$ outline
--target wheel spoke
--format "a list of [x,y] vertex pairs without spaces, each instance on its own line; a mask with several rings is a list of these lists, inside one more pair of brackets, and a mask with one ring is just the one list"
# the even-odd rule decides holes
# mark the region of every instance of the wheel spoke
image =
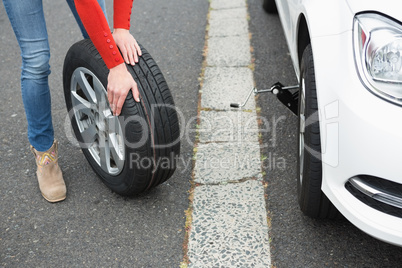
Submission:
[[109,133],[113,134],[113,133],[121,135],[120,134],[120,123],[118,117],[110,115],[106,117],[107,122],[109,131]]
[[84,143],[85,143],[88,145],[93,143],[96,139],[98,135],[97,130],[94,124],[91,124],[81,132],[81,135],[83,139]]
[[[122,163],[120,162],[124,160],[120,150],[119,146],[117,142],[112,142],[113,139],[111,139],[110,145],[113,145],[110,148],[111,156],[112,154],[113,159],[118,167]],[[115,138],[114,140],[116,140]]]
[[95,97],[97,101],[99,106],[103,106],[105,103],[105,107],[108,107],[107,94],[105,89],[99,80],[94,77],[93,80],[93,86]]
[[101,136],[100,139],[99,149],[100,151],[100,165],[102,169],[108,172],[109,172],[110,168],[110,153],[109,142],[105,139],[106,138]]
[[118,117],[113,116],[109,116],[107,117],[107,121],[109,132],[109,140],[111,152],[114,160],[115,161],[118,168],[122,167],[124,159],[124,144],[121,143],[125,142],[119,139],[123,137],[121,132],[120,123]]
[[299,182],[301,186],[303,180],[304,166],[304,150],[305,142],[304,144],[305,126],[305,81],[303,76],[301,83],[301,86],[299,96],[300,100],[299,115]]
[[120,136],[115,134],[110,134],[110,137],[109,137],[112,153],[115,160],[121,160],[124,158],[123,151],[123,147],[120,140],[119,139]]
[[300,135],[303,135],[305,131],[305,118],[304,114],[300,114]]
[[75,92],[72,92],[71,95],[72,103],[75,111],[79,111],[80,113],[85,114],[89,116],[92,116],[92,109],[91,109],[93,105],[91,103],[84,99]]
[[299,159],[300,171],[299,178],[301,184],[303,179],[304,165],[304,135],[300,135],[300,139],[299,144],[300,142],[299,155]]
[[96,98],[94,90],[89,83],[86,77],[85,78],[85,73],[82,71],[76,71],[77,75],[76,73],[74,80],[80,87],[82,91],[88,100],[89,102],[96,103]]

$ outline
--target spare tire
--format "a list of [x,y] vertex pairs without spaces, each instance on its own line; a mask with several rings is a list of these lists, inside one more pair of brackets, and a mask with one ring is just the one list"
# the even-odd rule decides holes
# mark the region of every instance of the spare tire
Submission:
[[64,61],[63,74],[63,81],[65,100],[71,123],[75,136],[87,160],[95,172],[111,190],[121,195],[134,195],[145,191],[162,183],[171,177],[175,170],[180,148],[180,132],[178,118],[173,99],[167,84],[159,68],[151,56],[140,44],[142,55],[134,66],[126,65],[138,86],[141,101],[136,103],[130,90],[119,117],[113,116],[107,98],[107,79],[109,71],[104,62],[91,41],[87,39],[76,43],[69,50]]

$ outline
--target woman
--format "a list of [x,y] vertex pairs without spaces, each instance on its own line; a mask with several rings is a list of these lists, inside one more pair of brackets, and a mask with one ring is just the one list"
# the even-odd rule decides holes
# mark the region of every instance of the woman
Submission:
[[[50,202],[56,202],[64,200],[67,192],[61,170],[58,164],[58,144],[54,137],[51,112],[51,103],[48,79],[50,72],[49,60],[50,52],[42,0],[2,0],[21,50],[22,61],[21,84],[21,90],[28,126],[28,138],[31,145],[31,149],[36,159],[37,169],[37,176],[40,190],[44,198]],[[75,0],[67,0],[70,7],[85,38],[90,37],[109,69],[107,90],[109,102],[114,115],[119,115],[129,89],[133,92],[134,99],[139,102],[139,95],[137,85],[125,66],[124,62],[134,65],[138,60],[138,55],[141,56],[141,51],[134,37],[129,33],[132,4],[133,0],[114,0],[114,12],[113,23],[114,29],[112,33],[107,23],[104,0]]]

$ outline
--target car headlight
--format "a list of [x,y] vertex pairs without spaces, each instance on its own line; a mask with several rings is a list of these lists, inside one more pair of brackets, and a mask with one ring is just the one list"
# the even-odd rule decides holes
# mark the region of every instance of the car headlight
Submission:
[[356,65],[360,76],[366,87],[376,94],[395,103],[402,105],[402,25],[384,16],[377,14],[366,13],[357,15],[354,22],[354,46]]

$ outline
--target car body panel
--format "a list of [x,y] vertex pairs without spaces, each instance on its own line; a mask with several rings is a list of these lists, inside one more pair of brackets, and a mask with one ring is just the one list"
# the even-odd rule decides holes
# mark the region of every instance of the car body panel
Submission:
[[278,10],[296,74],[299,78],[298,31],[301,18],[305,18],[308,28],[313,53],[315,72],[321,136],[323,170],[322,191],[344,216],[356,226],[367,233],[381,240],[397,245],[402,246],[402,219],[381,212],[366,205],[357,199],[345,188],[345,184],[350,178],[360,175],[368,175],[386,179],[396,183],[402,184],[402,166],[400,162],[402,155],[402,107],[391,103],[373,94],[362,82],[356,67],[353,46],[353,24],[355,15],[362,12],[374,12],[384,14],[400,22],[402,21],[401,2],[394,0],[377,1],[373,0],[334,0],[330,1],[312,0],[276,0]]
[[348,4],[352,12],[355,14],[362,12],[367,12],[372,11],[384,14],[393,18],[401,20],[401,15],[402,3],[401,1],[389,0],[380,0],[382,1],[374,0],[347,0]]
[[[283,15],[280,16],[281,22],[285,33],[285,37],[290,51],[296,75],[299,76],[299,58],[297,52],[298,45],[297,40],[299,23],[302,17],[309,17],[306,20],[311,39],[318,37],[338,34],[351,29],[353,25],[348,18],[349,17],[353,16],[348,6],[344,0],[332,1],[310,0],[303,1],[297,0],[278,0],[277,3],[278,12]],[[341,10],[350,12],[344,13],[345,18],[340,21],[337,17]],[[328,20],[335,22],[325,26],[322,22]],[[312,46],[314,49],[314,45],[312,41]]]

